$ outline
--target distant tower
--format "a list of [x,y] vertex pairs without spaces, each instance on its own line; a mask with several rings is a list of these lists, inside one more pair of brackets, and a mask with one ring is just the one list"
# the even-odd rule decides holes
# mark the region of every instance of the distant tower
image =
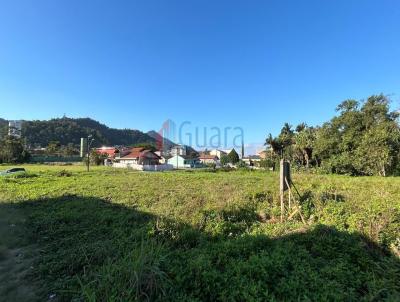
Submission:
[[13,137],[20,138],[21,138],[22,128],[22,121],[20,120],[11,120],[13,121],[9,121],[9,124],[8,135]]

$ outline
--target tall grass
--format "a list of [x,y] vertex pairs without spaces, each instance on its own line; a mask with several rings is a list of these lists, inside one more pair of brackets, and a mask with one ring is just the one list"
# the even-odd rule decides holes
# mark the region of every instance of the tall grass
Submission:
[[151,301],[156,297],[163,297],[166,293],[166,288],[169,284],[170,280],[163,269],[167,256],[165,248],[161,245],[150,240],[143,240],[138,248],[126,251],[121,258],[106,261],[99,269],[95,271],[83,276],[81,282],[81,290],[87,301]]

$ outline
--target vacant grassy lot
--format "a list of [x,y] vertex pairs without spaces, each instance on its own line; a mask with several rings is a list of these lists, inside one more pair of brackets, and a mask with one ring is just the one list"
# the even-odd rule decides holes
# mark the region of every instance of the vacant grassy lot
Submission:
[[[400,245],[400,178],[352,177],[296,174],[294,178],[306,224],[297,216],[283,224],[279,222],[278,174],[266,172],[180,172],[148,173],[98,168],[87,174],[82,167],[32,166],[26,166],[29,173],[26,177],[4,177],[0,179],[0,262],[3,285],[0,289],[0,295],[10,301],[50,300],[55,301],[128,301],[145,300],[180,301],[400,301],[400,261],[398,256]],[[26,291],[23,297],[15,291],[19,285]],[[9,257],[21,257],[18,262]]]

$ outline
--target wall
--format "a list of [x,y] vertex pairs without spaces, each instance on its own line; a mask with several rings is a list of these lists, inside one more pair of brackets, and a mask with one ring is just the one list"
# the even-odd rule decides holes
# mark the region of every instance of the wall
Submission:
[[158,165],[142,165],[130,163],[129,164],[125,163],[114,163],[113,166],[115,168],[125,168],[142,171],[165,171],[172,170],[174,166],[166,164]]

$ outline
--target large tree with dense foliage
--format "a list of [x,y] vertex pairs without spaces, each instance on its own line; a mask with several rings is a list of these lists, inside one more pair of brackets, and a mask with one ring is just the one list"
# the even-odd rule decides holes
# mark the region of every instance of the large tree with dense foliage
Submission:
[[357,175],[380,175],[384,176],[399,173],[400,131],[398,121],[399,113],[395,111],[390,111],[388,98],[382,94],[372,96],[362,103],[355,100],[346,100],[337,106],[338,115],[318,128],[309,127],[303,123],[296,127],[296,131],[292,131],[290,126],[286,123],[282,129],[280,134],[275,138],[269,135],[266,140],[266,144],[270,146],[273,152],[292,161],[296,164],[308,167],[312,165],[320,167],[328,172],[335,173]]
[[293,138],[294,142],[294,146],[295,154],[302,165],[304,165],[309,168],[312,157],[315,140],[315,129],[310,127],[303,123],[296,128],[296,133]]
[[227,155],[229,159],[229,162],[233,164],[234,164],[238,163],[240,159],[239,160],[239,156],[238,153],[234,150],[236,149],[232,149],[230,153]]
[[21,163],[29,161],[30,157],[29,151],[25,150],[24,145],[21,139],[10,136],[5,136],[0,143],[0,163]]

